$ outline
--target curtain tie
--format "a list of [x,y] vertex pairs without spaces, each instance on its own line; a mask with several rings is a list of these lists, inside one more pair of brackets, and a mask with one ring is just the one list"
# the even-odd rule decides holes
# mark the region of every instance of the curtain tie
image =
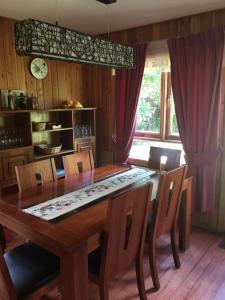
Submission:
[[199,166],[201,165],[215,163],[218,157],[223,150],[222,147],[217,147],[219,148],[209,151],[196,152],[194,153],[188,152],[186,155],[187,164],[191,166]]

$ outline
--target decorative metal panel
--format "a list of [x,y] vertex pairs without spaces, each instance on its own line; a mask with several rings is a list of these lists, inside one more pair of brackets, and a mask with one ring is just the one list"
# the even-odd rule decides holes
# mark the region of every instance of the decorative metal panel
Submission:
[[16,50],[19,55],[32,55],[77,62],[82,63],[87,63],[96,64],[119,68],[133,68],[135,63],[135,52],[133,47],[127,46],[104,39],[68,29],[39,21],[31,19],[20,21],[15,24],[15,42]]
[[117,2],[117,0],[97,0],[97,1],[107,5]]

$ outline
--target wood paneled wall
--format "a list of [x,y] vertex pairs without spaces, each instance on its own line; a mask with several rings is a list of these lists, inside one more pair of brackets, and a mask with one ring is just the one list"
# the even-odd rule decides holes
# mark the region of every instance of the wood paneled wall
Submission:
[[184,17],[167,21],[152,24],[138,27],[126,30],[115,32],[110,34],[112,40],[116,40],[118,41],[132,44],[137,43],[166,39],[175,37],[188,35],[208,30],[209,28],[218,26],[225,25],[225,8],[220,10]]
[[0,89],[17,89],[26,91],[29,95],[33,94],[38,97],[40,108],[52,108],[60,106],[61,102],[65,100],[78,100],[85,104],[86,99],[84,82],[83,77],[83,65],[55,60],[46,59],[49,71],[45,79],[41,80],[37,80],[31,75],[29,65],[33,57],[25,56],[19,56],[16,54],[14,42],[14,21],[9,19],[0,17]]
[[86,86],[87,97],[89,106],[97,106],[97,121],[98,143],[99,149],[102,151],[113,151],[113,147],[112,136],[115,132],[114,131],[115,109],[115,87],[115,76],[112,75],[112,69],[108,67],[86,66],[86,78],[88,78]]

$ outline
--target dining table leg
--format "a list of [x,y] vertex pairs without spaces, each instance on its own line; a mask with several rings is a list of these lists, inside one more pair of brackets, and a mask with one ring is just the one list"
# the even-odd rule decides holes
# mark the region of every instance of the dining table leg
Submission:
[[62,300],[88,300],[88,261],[87,242],[84,242],[76,248],[74,252],[66,253],[61,256],[60,277],[60,289],[62,296]]

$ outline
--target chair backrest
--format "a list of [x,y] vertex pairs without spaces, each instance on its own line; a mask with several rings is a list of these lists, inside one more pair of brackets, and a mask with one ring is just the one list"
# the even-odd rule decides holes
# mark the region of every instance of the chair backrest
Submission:
[[45,183],[56,180],[57,179],[55,163],[54,158],[50,158],[50,159],[43,160],[26,164],[22,165],[16,166],[15,167],[16,174],[19,191],[21,192],[29,188],[36,186],[36,185]]
[[162,234],[167,233],[176,225],[178,215],[181,196],[183,187],[183,183],[185,178],[187,168],[186,164],[176,169],[160,175],[159,183],[158,188],[157,195],[154,207],[154,212],[153,223],[150,229],[150,236],[154,237],[156,238]]
[[109,200],[108,215],[108,221],[105,234],[103,238],[103,252],[101,264],[100,277],[108,278],[108,279],[125,270],[129,267],[131,263],[137,259],[137,255],[142,254],[146,231],[147,221],[148,205],[150,204],[152,187],[150,183],[141,187],[130,190],[112,198]]
[[63,163],[65,174],[66,177],[81,173],[85,171],[86,171],[94,169],[94,163],[92,151],[91,150],[89,151],[85,151],[63,156]]
[[[150,149],[150,153],[148,165],[149,168],[157,170],[162,170],[168,171],[176,168],[180,166],[181,150],[164,148],[151,146]],[[161,163],[161,157],[163,156],[167,157],[166,163],[164,164]]]

